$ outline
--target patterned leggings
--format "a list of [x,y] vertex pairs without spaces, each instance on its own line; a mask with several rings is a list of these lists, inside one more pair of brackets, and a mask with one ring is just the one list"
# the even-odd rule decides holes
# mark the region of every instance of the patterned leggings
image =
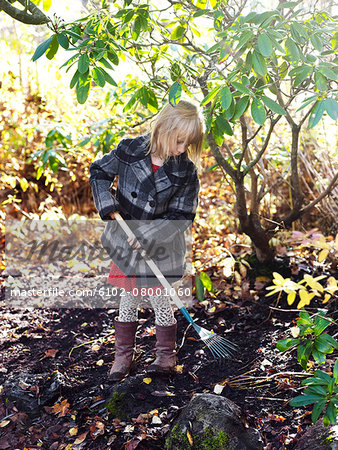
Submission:
[[[169,297],[162,295],[152,295],[148,297],[153,308],[155,313],[155,324],[162,326],[167,326],[172,325],[176,322],[174,316],[173,311],[170,304]],[[120,300],[119,315],[119,321],[124,322],[133,322],[138,320],[138,306],[142,297],[135,296],[130,292],[125,292],[125,295],[121,296]]]

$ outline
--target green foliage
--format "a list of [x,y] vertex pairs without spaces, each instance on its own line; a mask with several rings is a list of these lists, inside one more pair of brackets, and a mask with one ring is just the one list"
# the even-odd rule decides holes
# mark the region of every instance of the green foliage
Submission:
[[215,292],[213,284],[210,278],[205,272],[201,272],[200,275],[196,275],[195,279],[196,293],[197,298],[201,301],[205,300],[204,299],[205,293],[205,289],[206,289],[210,292],[214,293]]
[[[293,338],[283,339],[278,341],[276,346],[281,351],[285,351],[297,346],[297,360],[305,371],[307,368],[309,359],[312,355],[317,364],[325,364],[326,355],[338,349],[338,343],[329,333],[323,333],[326,328],[332,323],[331,319],[325,317],[327,310],[319,310],[318,314],[311,317],[307,312],[300,312],[297,322],[297,326],[292,329]],[[319,416],[325,409],[325,413],[323,417],[323,422],[325,426],[336,423],[337,413],[336,404],[338,404],[338,361],[336,360],[333,371],[333,377],[321,370],[316,370],[312,377],[303,380],[302,385],[307,386],[303,394],[294,398],[290,401],[290,405],[295,406],[303,406],[315,403],[312,413],[312,420],[314,423],[318,420]]]
[[331,323],[332,321],[324,317],[328,311],[325,310],[320,310],[313,320],[306,311],[300,312],[297,322],[297,327],[293,329],[294,338],[283,339],[277,342],[277,348],[281,351],[285,351],[297,345],[297,357],[298,361],[304,370],[306,370],[309,359],[311,355],[318,364],[324,364],[326,359],[326,355],[332,353],[334,349],[338,350],[338,342],[328,334],[323,332]]

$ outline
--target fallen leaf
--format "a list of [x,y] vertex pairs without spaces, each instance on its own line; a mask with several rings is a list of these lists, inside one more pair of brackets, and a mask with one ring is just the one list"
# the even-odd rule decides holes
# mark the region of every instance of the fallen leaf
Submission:
[[70,436],[74,436],[77,435],[78,431],[78,427],[73,427],[69,429],[69,432]]
[[151,378],[144,378],[143,381],[144,383],[149,384],[153,381],[152,380]]
[[90,433],[92,438],[95,439],[99,436],[103,434],[104,434],[105,428],[103,423],[99,421],[96,421],[90,428]]
[[188,429],[186,434],[190,445],[191,446],[193,446],[193,439],[191,434]]
[[85,440],[88,433],[88,431],[85,432],[78,436],[74,442],[74,445],[76,445],[80,444]]
[[45,353],[44,358],[51,357],[51,358],[55,358],[56,354],[60,351],[56,349],[48,349]]
[[2,428],[6,426],[10,423],[12,422],[9,420],[2,420],[4,421],[0,422],[0,427]]
[[60,413],[59,416],[59,417],[63,417],[68,413],[70,404],[68,403],[67,398],[60,403],[58,403],[54,404],[51,408],[46,407],[45,408],[47,411],[47,408],[51,410],[51,412],[55,413],[56,414]]
[[101,359],[97,361],[96,364],[96,365],[101,366],[104,364],[104,360],[102,359]]

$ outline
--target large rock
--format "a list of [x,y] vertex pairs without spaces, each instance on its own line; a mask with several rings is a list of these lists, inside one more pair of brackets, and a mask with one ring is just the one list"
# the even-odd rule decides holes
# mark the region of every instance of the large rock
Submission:
[[196,394],[178,418],[170,431],[166,440],[165,447],[168,450],[210,450],[258,450],[263,449],[263,444],[257,431],[252,429],[246,429],[242,423],[239,407],[229,399],[212,394]]
[[338,425],[330,426],[326,428],[321,420],[318,420],[317,423],[309,428],[300,439],[295,447],[295,450],[338,450]]
[[4,384],[4,391],[3,395],[19,409],[19,410],[27,412],[32,417],[37,417],[41,412],[41,407],[49,404],[55,400],[60,394],[60,389],[66,386],[66,381],[64,375],[59,372],[53,372],[52,374],[48,373],[35,374],[23,373],[14,374],[10,375]]

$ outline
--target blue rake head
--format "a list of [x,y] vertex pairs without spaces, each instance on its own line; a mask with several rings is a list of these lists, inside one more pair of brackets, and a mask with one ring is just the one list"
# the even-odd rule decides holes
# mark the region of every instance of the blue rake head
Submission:
[[210,351],[214,359],[221,359],[230,358],[237,350],[237,345],[233,343],[227,339],[212,332],[196,324],[192,324],[194,328],[202,340],[206,345]]

